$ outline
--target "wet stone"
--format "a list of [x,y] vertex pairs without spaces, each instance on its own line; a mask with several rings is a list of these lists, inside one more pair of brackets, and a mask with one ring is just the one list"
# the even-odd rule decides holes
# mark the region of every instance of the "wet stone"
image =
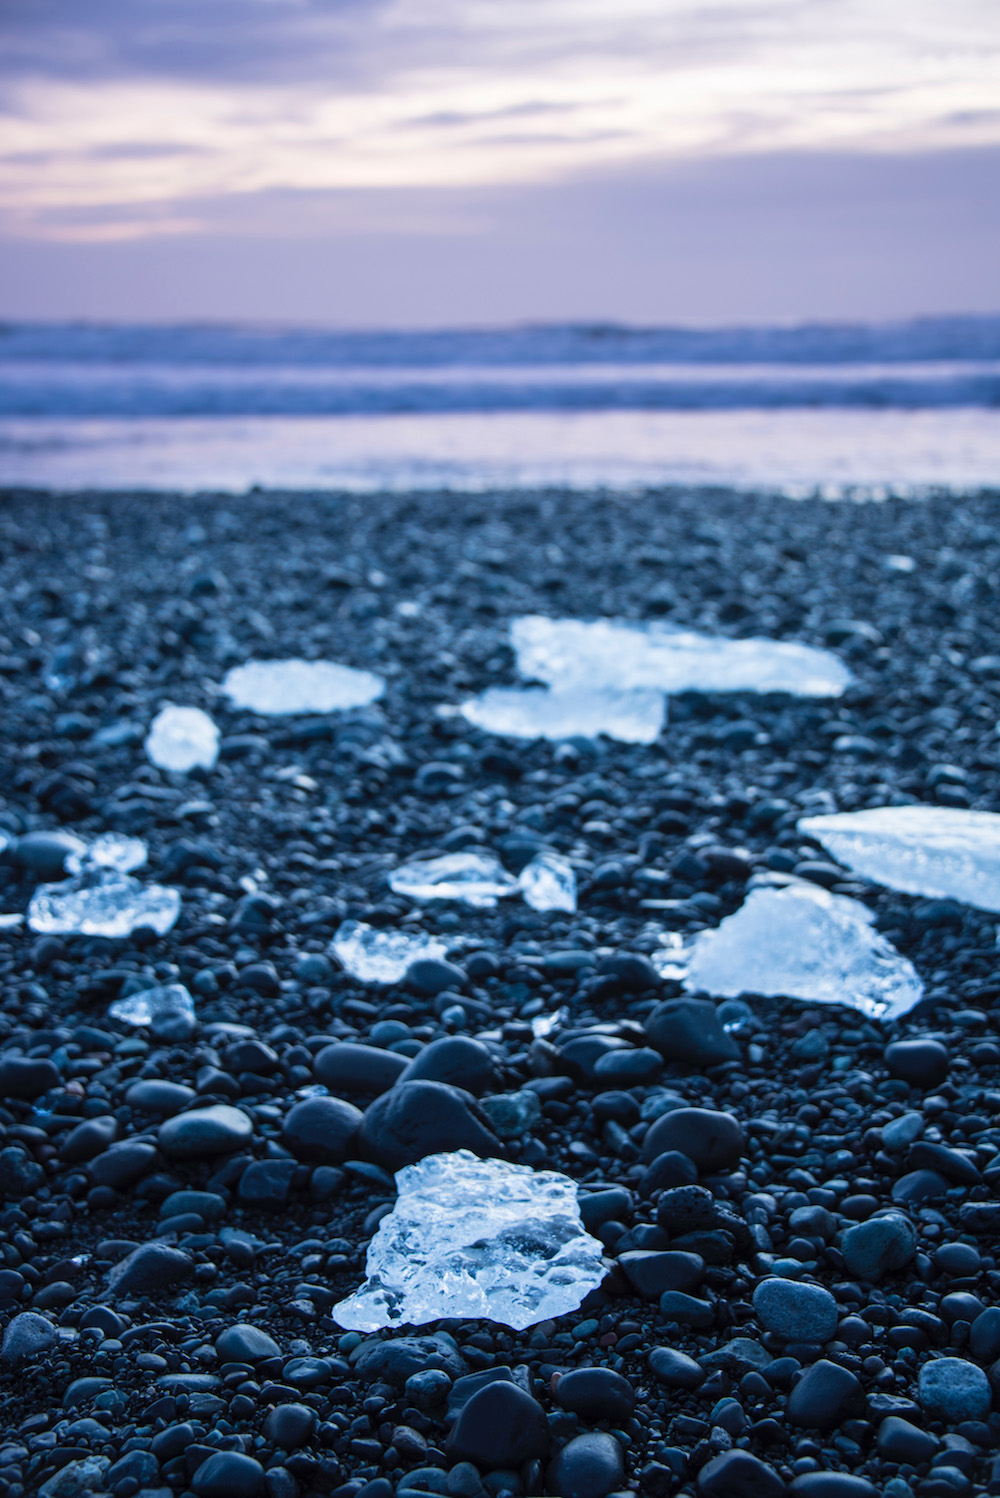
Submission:
[[436,1153],[466,1149],[485,1157],[502,1155],[502,1144],[477,1114],[472,1096],[457,1088],[435,1081],[400,1082],[369,1106],[359,1127],[359,1143],[364,1156],[392,1172]]
[[299,1160],[322,1164],[338,1164],[354,1155],[362,1112],[351,1104],[338,1098],[316,1096],[295,1104],[285,1118],[282,1137],[286,1147]]
[[767,1330],[790,1342],[825,1343],[834,1336],[837,1325],[837,1306],[834,1297],[821,1286],[771,1276],[760,1283],[753,1294],[753,1305],[758,1318]]
[[594,1367],[576,1369],[562,1376],[556,1384],[555,1398],[560,1407],[573,1412],[589,1420],[607,1420],[613,1423],[620,1423],[629,1417],[635,1405],[635,1392],[631,1383],[619,1373],[607,1368]]
[[920,1372],[918,1383],[918,1396],[921,1407],[931,1417],[954,1423],[966,1420],[986,1420],[991,1407],[992,1397],[989,1381],[981,1368],[961,1358],[946,1356],[925,1363]]
[[872,1282],[880,1280],[885,1274],[903,1269],[912,1261],[916,1250],[916,1233],[909,1220],[897,1214],[871,1218],[850,1228],[843,1234],[841,1245],[845,1266],[849,1273]]
[[236,1108],[222,1104],[216,1104],[176,1115],[160,1126],[157,1138],[160,1147],[169,1158],[178,1159],[231,1153],[247,1143],[253,1136],[253,1123],[247,1114]]
[[620,1486],[624,1478],[625,1469],[621,1445],[612,1434],[601,1432],[587,1432],[572,1439],[564,1446],[551,1464],[549,1470],[549,1485],[564,1498],[604,1498]]
[[711,1173],[731,1167],[739,1163],[744,1144],[742,1129],[737,1119],[730,1114],[702,1108],[679,1108],[665,1114],[654,1122],[644,1139],[642,1153],[644,1160],[651,1161],[664,1152],[676,1151],[690,1158],[697,1168]]
[[472,1461],[480,1468],[519,1468],[525,1461],[546,1457],[549,1447],[549,1429],[544,1412],[537,1402],[515,1384],[491,1383],[474,1395],[463,1408],[448,1439],[448,1453],[454,1458]]

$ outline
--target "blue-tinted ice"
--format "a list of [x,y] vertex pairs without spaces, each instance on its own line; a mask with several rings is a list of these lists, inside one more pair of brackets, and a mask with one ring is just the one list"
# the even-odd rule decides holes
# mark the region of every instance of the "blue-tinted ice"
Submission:
[[159,768],[178,773],[187,773],[196,768],[212,769],[218,758],[220,735],[216,725],[208,714],[196,707],[168,704],[154,718],[145,742],[145,750],[150,761]]
[[188,1039],[194,1031],[196,1020],[195,1006],[191,994],[184,985],[177,983],[154,986],[112,1003],[108,1010],[109,1018],[138,1027],[148,1027],[155,1037],[170,1040]]
[[443,958],[447,950],[446,943],[426,933],[377,928],[354,920],[341,924],[330,944],[330,949],[347,972],[365,982],[394,984],[402,978],[411,963],[421,958]]
[[385,687],[383,678],[373,673],[325,660],[286,659],[248,662],[227,672],[221,687],[234,706],[265,716],[331,712],[356,708],[371,704],[383,694]]
[[38,933],[83,935],[126,938],[138,927],[150,927],[161,936],[173,927],[180,913],[181,899],[177,889],[155,885],[144,885],[128,875],[110,870],[86,874],[62,882],[37,886],[28,907],[27,920],[30,929]]
[[548,690],[544,688],[491,688],[461,705],[460,712],[473,725],[495,735],[524,739],[540,738],[559,740],[578,736],[593,737],[601,734],[626,743],[651,744],[658,738],[666,714],[663,693],[647,690],[624,691],[606,687],[577,685]]

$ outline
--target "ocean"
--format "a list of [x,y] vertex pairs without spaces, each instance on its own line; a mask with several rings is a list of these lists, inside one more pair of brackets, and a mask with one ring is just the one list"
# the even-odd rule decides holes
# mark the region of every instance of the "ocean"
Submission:
[[430,332],[357,332],[219,325],[6,324],[0,327],[0,484],[10,487],[244,491],[255,486],[354,491],[540,487],[640,489],[670,484],[774,489],[794,496],[859,497],[992,487],[1000,483],[1000,317],[928,318],[906,323],[700,329],[583,325]]

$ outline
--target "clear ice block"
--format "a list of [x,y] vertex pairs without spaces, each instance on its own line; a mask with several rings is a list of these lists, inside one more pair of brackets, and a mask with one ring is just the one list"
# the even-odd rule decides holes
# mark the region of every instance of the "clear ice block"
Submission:
[[935,898],[953,899],[981,909],[1000,912],[1000,814],[932,806],[901,806],[801,818],[797,829],[820,842],[836,859],[867,879],[901,892]]
[[[892,1019],[909,1012],[923,997],[924,987],[914,967],[873,926],[873,914],[860,902],[836,895],[804,881],[779,888],[752,888],[741,908],[714,929],[698,932],[686,953],[684,984],[691,991],[704,991],[716,997],[737,997],[746,993],[791,997],[814,1002],[845,1005],[876,1019]],[[677,950],[668,950],[651,958],[661,972],[677,971]]]
[[577,885],[575,872],[568,860],[554,853],[544,851],[535,856],[522,871],[518,883],[525,902],[536,911],[553,911],[575,912],[577,908]]
[[110,1018],[135,1026],[148,1027],[157,1038],[172,1040],[188,1039],[193,1033],[197,1022],[194,1001],[188,989],[182,983],[155,986],[114,1002],[109,1006],[108,1013]]
[[610,688],[619,691],[652,690],[668,694],[688,690],[782,692],[815,697],[838,697],[853,680],[843,661],[831,652],[799,643],[758,638],[734,639],[678,629],[663,622],[639,622],[611,619],[587,621],[531,615],[512,620],[511,638],[521,676],[542,681],[564,693],[573,686],[588,693]]
[[69,934],[126,938],[139,926],[149,926],[161,936],[173,927],[180,912],[181,898],[178,890],[156,885],[145,886],[128,875],[111,870],[102,873],[86,874],[59,883],[38,885],[28,907],[27,919],[30,929],[38,933]]
[[460,711],[468,722],[489,733],[513,738],[558,740],[577,736],[592,737],[602,734],[621,742],[647,744],[655,742],[661,732],[665,715],[665,704],[662,692],[651,690],[618,690],[581,685],[551,690],[541,688],[516,689],[495,687],[461,704]]
[[221,687],[234,705],[264,716],[306,713],[323,713],[366,706],[377,700],[385,690],[385,679],[373,673],[345,666],[333,661],[282,660],[252,661],[227,671]]
[[482,1160],[466,1150],[430,1156],[396,1173],[398,1196],[392,1212],[382,1220],[368,1249],[365,1285],[332,1308],[332,1316],[342,1327],[369,1332],[405,1324],[420,1325],[443,1318],[486,1319],[520,1330],[577,1309],[588,1293],[603,1281],[602,1245],[582,1228],[575,1182],[560,1174],[494,1160]]
[[148,851],[145,842],[141,839],[114,832],[106,832],[99,835],[89,844],[80,843],[79,848],[66,856],[65,867],[68,874],[75,875],[96,871],[112,871],[127,875],[147,862]]
[[388,882],[394,892],[415,900],[447,899],[461,901],[475,908],[493,908],[500,898],[517,892],[519,883],[492,854],[460,852],[440,856],[429,860],[419,860],[399,866],[388,875]]
[[392,984],[400,981],[411,963],[421,958],[444,958],[447,950],[445,943],[425,933],[380,929],[358,921],[348,921],[341,925],[330,943],[330,949],[348,973],[365,982]]
[[220,732],[210,716],[199,708],[168,704],[154,718],[145,742],[146,754],[152,763],[161,769],[186,774],[195,768],[212,769],[218,759]]

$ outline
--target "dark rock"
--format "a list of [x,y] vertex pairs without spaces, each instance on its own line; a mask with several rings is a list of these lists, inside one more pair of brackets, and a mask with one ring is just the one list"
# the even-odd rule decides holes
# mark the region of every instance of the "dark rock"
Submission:
[[946,1356],[925,1363],[920,1371],[918,1382],[918,1397],[921,1407],[931,1418],[940,1419],[948,1423],[957,1423],[964,1420],[986,1420],[991,1407],[992,1395],[989,1380],[981,1368],[962,1358]]
[[652,1124],[643,1141],[642,1158],[649,1163],[665,1152],[678,1151],[692,1160],[698,1169],[711,1173],[738,1165],[743,1148],[743,1132],[738,1120],[730,1114],[702,1108],[679,1108],[664,1114]]
[[95,1183],[120,1190],[133,1184],[142,1176],[152,1169],[158,1157],[156,1149],[150,1144],[134,1140],[124,1140],[111,1146],[90,1161],[89,1172]]
[[690,1390],[697,1389],[706,1379],[706,1373],[695,1359],[677,1349],[665,1347],[654,1347],[649,1354],[649,1366],[658,1380],[669,1387]]
[[359,1109],[339,1098],[317,1096],[308,1098],[294,1105],[284,1120],[282,1140],[286,1148],[299,1160],[322,1164],[338,1164],[355,1154],[357,1138],[363,1115]]
[[747,1451],[734,1449],[725,1452],[709,1461],[698,1473],[698,1498],[784,1498],[785,1484],[774,1469]]
[[254,1128],[252,1121],[245,1112],[225,1104],[216,1104],[178,1114],[160,1125],[157,1136],[159,1145],[168,1158],[181,1159],[231,1153],[248,1143],[253,1136]]
[[792,1424],[823,1430],[832,1429],[847,1412],[853,1413],[864,1405],[864,1397],[860,1382],[853,1373],[837,1364],[823,1359],[809,1367],[790,1393],[786,1408],[786,1417]]
[[615,952],[603,957],[597,965],[597,974],[603,978],[612,979],[618,991],[631,994],[638,994],[662,988],[662,980],[650,960],[638,954]]
[[667,1061],[677,1061],[699,1066],[711,1066],[739,1059],[739,1047],[723,1028],[714,1004],[710,1000],[691,998],[667,999],[654,1009],[645,1022],[646,1033],[651,1043]]
[[649,1164],[640,1181],[640,1193],[645,1198],[650,1198],[654,1192],[697,1182],[697,1168],[692,1160],[686,1155],[676,1150],[668,1150],[659,1155]]
[[878,1429],[877,1446],[880,1455],[892,1462],[917,1466],[930,1460],[940,1446],[940,1440],[936,1435],[922,1430],[907,1420],[897,1416],[890,1416],[882,1421]]
[[969,1335],[969,1351],[978,1362],[991,1365],[1000,1355],[1000,1307],[993,1306],[983,1311],[972,1323]]
[[794,1498],[878,1498],[878,1490],[865,1478],[852,1474],[822,1471],[801,1474],[792,1480],[787,1492]]
[[240,1176],[236,1195],[241,1204],[273,1211],[281,1209],[288,1200],[297,1166],[295,1160],[274,1160],[253,1161]]
[[36,1312],[26,1311],[15,1315],[5,1329],[0,1354],[0,1361],[10,1365],[54,1347],[58,1339],[56,1328],[44,1317]]
[[884,1058],[891,1075],[903,1079],[911,1085],[926,1089],[935,1088],[947,1079],[949,1068],[948,1052],[940,1042],[929,1039],[914,1038],[892,1042],[885,1049]]
[[568,1442],[550,1465],[548,1473],[549,1487],[563,1498],[605,1498],[620,1486],[624,1478],[624,1460],[621,1446],[612,1434],[600,1432],[591,1432],[577,1436]]
[[610,1369],[599,1367],[581,1367],[563,1375],[555,1386],[555,1398],[560,1407],[573,1412],[588,1420],[606,1420],[618,1424],[630,1417],[635,1404],[635,1392],[631,1383],[620,1374]]
[[285,1451],[297,1450],[309,1440],[315,1431],[318,1419],[316,1411],[307,1405],[295,1403],[279,1404],[270,1411],[265,1420],[263,1430],[265,1437],[277,1447]]
[[390,1340],[363,1342],[351,1355],[351,1362],[361,1377],[372,1382],[379,1381],[402,1387],[410,1376],[429,1367],[438,1367],[454,1379],[466,1372],[463,1360],[449,1339],[434,1337],[397,1337]]
[[341,1042],[320,1050],[314,1059],[313,1068],[316,1078],[333,1092],[384,1093],[396,1083],[408,1066],[408,1059],[394,1052],[350,1042]]
[[547,1456],[549,1446],[549,1428],[544,1412],[534,1399],[515,1384],[494,1382],[473,1395],[462,1409],[448,1439],[448,1453],[453,1459],[471,1461],[481,1468],[518,1468],[525,1462]]
[[823,1344],[834,1336],[838,1318],[836,1301],[829,1291],[818,1285],[772,1276],[763,1280],[757,1287],[753,1296],[754,1309],[763,1326],[786,1341]]
[[579,1197],[581,1219],[587,1231],[593,1233],[605,1223],[616,1219],[621,1220],[631,1215],[634,1205],[632,1193],[623,1187],[613,1187],[608,1189],[592,1192],[582,1192]]
[[109,1287],[120,1295],[130,1292],[141,1294],[155,1292],[189,1278],[193,1273],[193,1262],[187,1253],[160,1243],[146,1243],[135,1249],[109,1271],[107,1276]]
[[359,1143],[363,1156],[391,1172],[434,1153],[468,1149],[484,1158],[503,1156],[503,1147],[476,1109],[473,1098],[462,1090],[434,1081],[402,1082],[372,1103],[365,1113],[359,1131]]
[[198,1467],[191,1479],[191,1488],[198,1498],[257,1498],[264,1490],[265,1476],[263,1467],[254,1459],[241,1453],[225,1451],[214,1454]]
[[705,1262],[696,1254],[671,1251],[630,1250],[621,1254],[617,1260],[633,1288],[645,1299],[656,1300],[666,1291],[688,1291],[701,1282],[705,1272]]
[[674,1239],[698,1231],[722,1230],[730,1235],[737,1247],[744,1251],[752,1251],[753,1240],[747,1223],[727,1204],[716,1200],[706,1187],[692,1185],[672,1188],[661,1193],[657,1205],[657,1222]]
[[715,1318],[713,1306],[709,1303],[679,1291],[665,1291],[661,1296],[659,1302],[660,1315],[664,1321],[703,1330],[713,1324]]
[[874,1283],[886,1274],[903,1269],[911,1262],[916,1251],[916,1232],[908,1219],[897,1213],[873,1217],[850,1228],[842,1235],[841,1246],[845,1266],[849,1273]]
[[408,967],[403,979],[403,984],[416,994],[430,997],[447,990],[461,990],[467,984],[467,975],[463,969],[454,964],[439,958],[424,957],[418,959]]
[[0,1098],[10,1098],[32,1101],[60,1084],[59,1072],[51,1060],[19,1057],[7,1055],[0,1058]]
[[399,1077],[400,1082],[427,1080],[453,1084],[476,1096],[488,1090],[493,1083],[494,1071],[489,1051],[483,1043],[461,1036],[450,1036],[433,1041],[411,1060]]
[[598,1056],[593,1065],[592,1071],[595,1080],[605,1085],[628,1087],[649,1085],[657,1080],[662,1070],[663,1062],[659,1053],[646,1047],[612,1050]]
[[101,1115],[87,1120],[73,1128],[59,1146],[59,1157],[64,1163],[71,1164],[86,1162],[102,1152],[115,1141],[118,1131],[118,1121],[111,1115]]
[[46,1182],[45,1169],[20,1145],[12,1145],[0,1150],[0,1197],[18,1199],[31,1195]]
[[163,1117],[170,1117],[187,1108],[197,1095],[194,1089],[179,1083],[156,1079],[150,1079],[134,1083],[126,1090],[125,1101],[131,1108]]
[[255,1325],[244,1322],[229,1327],[217,1336],[215,1342],[216,1352],[222,1362],[241,1362],[253,1364],[271,1358],[280,1356],[281,1349],[271,1336]]

